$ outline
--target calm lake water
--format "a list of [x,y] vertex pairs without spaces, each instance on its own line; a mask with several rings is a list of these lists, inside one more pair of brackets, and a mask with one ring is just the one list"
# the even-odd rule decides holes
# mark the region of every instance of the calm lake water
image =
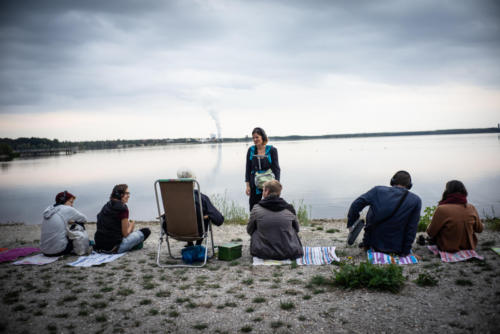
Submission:
[[[492,215],[492,207],[500,215],[500,137],[496,134],[475,135],[419,136],[270,142],[278,148],[284,189],[282,195],[288,201],[302,202],[311,207],[311,215],[315,218],[345,218],[351,201],[375,185],[387,185],[394,172],[401,169],[408,170],[412,176],[414,186],[412,190],[422,198],[424,208],[438,203],[447,180],[456,179],[463,181],[469,192],[469,202],[475,205],[481,215]],[[129,203],[131,219],[152,220],[157,216],[153,184],[158,178],[175,178],[178,167],[187,166],[196,172],[203,193],[209,195],[226,193],[227,198],[236,202],[248,209],[244,180],[245,160],[248,143],[227,143],[226,144],[174,145],[115,150],[89,151],[73,155],[19,160],[1,163],[0,180],[0,223],[21,222],[32,224],[41,223],[41,212],[53,202],[56,192],[67,190],[78,196],[74,206],[95,222],[96,215],[107,200],[114,184],[127,183],[132,194]]]

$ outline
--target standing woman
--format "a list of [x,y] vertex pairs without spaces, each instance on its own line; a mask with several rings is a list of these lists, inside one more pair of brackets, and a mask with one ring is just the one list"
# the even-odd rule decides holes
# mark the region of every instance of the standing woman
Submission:
[[267,171],[271,170],[274,175],[274,179],[280,181],[280,168],[278,158],[278,152],[276,148],[268,144],[267,146],[268,138],[264,130],[259,127],[255,127],[252,132],[252,138],[255,145],[251,146],[248,150],[246,158],[246,172],[245,176],[246,188],[246,194],[249,198],[250,212],[254,205],[262,199],[262,187],[260,190],[255,183],[255,175],[259,173],[264,173]]
[[134,232],[135,223],[129,219],[129,211],[126,204],[131,196],[127,184],[119,184],[114,187],[109,200],[103,207],[97,217],[97,229],[95,235],[95,248],[98,252],[117,253],[122,253],[128,251],[137,246],[147,239],[150,234],[150,230],[146,228]]
[[452,180],[447,183],[441,200],[434,214],[431,222],[427,229],[427,234],[434,240],[441,251],[452,252],[456,252],[460,250],[474,250],[477,244],[477,238],[475,233],[480,233],[483,229],[483,225],[480,220],[479,216],[475,207],[467,202],[467,191],[463,183],[457,180]]

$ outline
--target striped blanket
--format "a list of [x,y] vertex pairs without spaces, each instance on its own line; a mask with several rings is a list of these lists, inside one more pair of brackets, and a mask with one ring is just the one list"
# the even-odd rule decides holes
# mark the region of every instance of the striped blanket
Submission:
[[303,257],[296,259],[297,265],[321,265],[330,264],[334,261],[340,262],[340,260],[337,256],[335,252],[335,247],[303,247],[303,251],[304,253]]
[[[340,261],[335,252],[335,247],[303,247],[304,256],[300,258],[297,258],[296,261],[297,265],[323,265],[332,263],[334,261]],[[267,260],[261,259],[257,257],[253,257],[253,265],[281,265],[290,264],[293,262],[290,260]]]
[[76,261],[66,264],[75,267],[90,267],[96,265],[100,265],[106,263],[111,262],[117,259],[126,254],[127,253],[113,254],[105,254],[93,252],[87,256],[80,256]]
[[400,265],[413,264],[419,263],[417,259],[413,254],[403,257],[397,256],[392,256],[388,254],[380,252],[376,252],[371,249],[367,251],[368,261],[373,264],[396,264]]
[[476,258],[482,260],[485,258],[477,254],[475,250],[462,250],[455,253],[451,253],[442,251],[440,251],[436,245],[430,245],[426,247],[435,255],[439,255],[442,261],[445,262],[456,262],[468,260],[472,258]]

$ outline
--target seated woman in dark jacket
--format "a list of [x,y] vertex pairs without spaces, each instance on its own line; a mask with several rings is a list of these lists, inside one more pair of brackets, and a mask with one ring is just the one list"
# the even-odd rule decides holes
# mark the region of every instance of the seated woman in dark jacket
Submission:
[[272,180],[265,183],[263,189],[263,199],[253,207],[247,227],[247,231],[251,236],[251,240],[250,251],[251,255],[264,259],[282,260],[287,259],[296,259],[303,256],[303,251],[301,241],[298,235],[299,229],[299,223],[294,208],[280,197],[282,186],[277,180]]
[[129,211],[126,204],[130,196],[129,190],[127,184],[119,184],[114,187],[109,200],[103,207],[97,217],[97,229],[95,235],[95,250],[99,252],[122,253],[128,251],[137,246],[147,239],[151,231],[147,228],[140,229],[139,231],[134,231],[135,223],[129,219]]
[[447,183],[441,200],[434,214],[431,222],[427,229],[427,234],[436,242],[438,247],[441,251],[452,252],[456,252],[460,250],[474,250],[477,244],[477,238],[475,233],[480,233],[483,229],[483,225],[474,206],[467,202],[467,191],[463,183],[457,180],[452,180]]

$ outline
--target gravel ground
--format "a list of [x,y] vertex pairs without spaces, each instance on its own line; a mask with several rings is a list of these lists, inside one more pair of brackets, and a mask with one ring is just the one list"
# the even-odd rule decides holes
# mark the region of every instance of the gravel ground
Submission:
[[[339,266],[252,266],[249,251],[249,238],[243,225],[228,225],[214,228],[215,245],[241,239],[244,255],[236,261],[226,262],[212,259],[204,269],[165,269],[156,267],[155,259],[160,227],[153,223],[139,223],[137,228],[150,227],[153,233],[142,250],[131,252],[117,260],[102,266],[89,268],[73,268],[64,264],[76,260],[77,256],[69,256],[46,266],[14,266],[8,263],[0,264],[1,292],[0,332],[11,333],[238,333],[246,332],[259,333],[394,333],[500,333],[500,257],[490,250],[491,245],[500,246],[500,233],[487,230],[479,236],[478,252],[485,257],[485,261],[449,264],[443,263],[422,246],[414,245],[414,252],[423,258],[419,264],[404,266],[403,275],[407,277],[404,288],[396,294],[366,290],[346,290],[337,287],[313,286],[309,284],[312,277],[320,275],[330,279]],[[344,261],[363,262],[367,258],[358,248],[346,246],[347,231],[344,222],[339,220],[315,220],[311,225],[302,227],[300,235],[305,246],[337,246],[337,255]],[[0,247],[38,246],[40,226],[19,225],[0,225]],[[439,279],[438,286],[422,287],[413,282],[420,273],[428,273]],[[173,252],[179,253],[183,243],[173,241]],[[94,236],[95,224],[87,224],[89,235]],[[161,259],[166,260],[166,251]]]

